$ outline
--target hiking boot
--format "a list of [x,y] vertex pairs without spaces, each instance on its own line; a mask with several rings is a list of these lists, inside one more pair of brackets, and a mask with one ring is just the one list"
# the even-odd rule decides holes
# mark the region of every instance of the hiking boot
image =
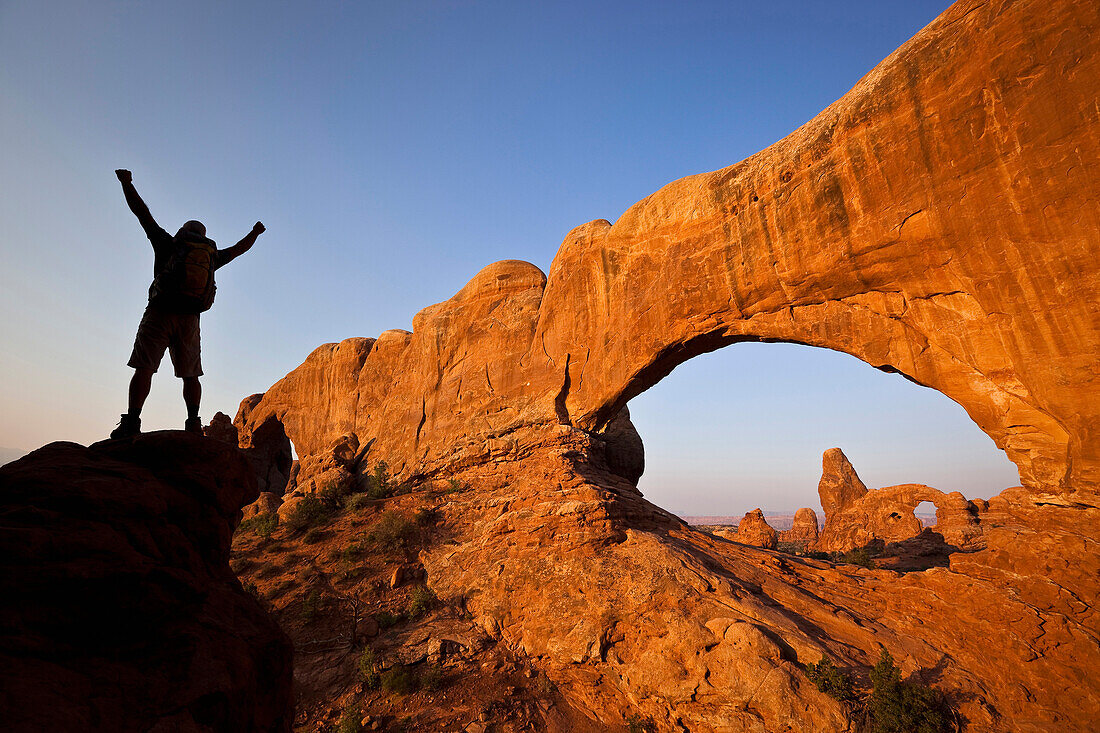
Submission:
[[196,417],[187,418],[184,428],[187,432],[195,434],[202,437],[204,434],[201,418],[196,416]]
[[123,439],[132,437],[140,434],[141,421],[139,416],[133,416],[129,414],[123,414],[116,429],[110,434],[110,439]]

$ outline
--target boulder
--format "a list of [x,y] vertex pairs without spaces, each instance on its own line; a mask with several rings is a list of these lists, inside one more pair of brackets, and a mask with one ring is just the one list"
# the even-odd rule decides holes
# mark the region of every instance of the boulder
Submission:
[[216,412],[209,425],[204,428],[204,433],[206,437],[215,439],[233,446],[238,446],[238,431],[231,418],[227,414],[220,412]]
[[282,498],[271,492],[262,492],[255,501],[245,506],[242,511],[244,519],[248,519],[256,516],[262,514],[277,512],[282,503]]

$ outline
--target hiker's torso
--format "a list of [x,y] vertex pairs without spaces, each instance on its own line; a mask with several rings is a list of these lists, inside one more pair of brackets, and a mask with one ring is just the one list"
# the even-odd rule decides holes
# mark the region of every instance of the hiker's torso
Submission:
[[176,313],[201,313],[212,305],[215,290],[214,271],[222,264],[214,240],[189,232],[184,232],[173,237],[162,229],[149,237],[154,250],[154,278],[149,290],[149,304],[161,310]]

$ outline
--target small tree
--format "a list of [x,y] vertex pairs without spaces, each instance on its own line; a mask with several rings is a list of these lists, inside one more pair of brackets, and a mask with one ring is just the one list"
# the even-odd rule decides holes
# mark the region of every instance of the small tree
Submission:
[[366,539],[380,549],[386,551],[393,551],[404,550],[412,546],[419,537],[419,529],[405,514],[395,511],[385,511],[381,516],[378,521],[366,535]]
[[379,461],[375,466],[372,475],[368,478],[368,484],[367,495],[374,499],[382,499],[390,496],[395,492],[395,487],[389,473],[388,466],[385,461]]
[[313,494],[306,494],[291,510],[285,521],[286,526],[294,533],[308,528],[320,522],[327,516],[327,512],[318,497]]
[[372,648],[366,646],[358,659],[357,668],[357,674],[359,679],[367,689],[377,689],[380,684],[380,676],[376,670],[377,658]]
[[870,673],[873,690],[867,704],[872,733],[940,733],[950,729],[945,701],[941,693],[934,689],[920,684],[902,681],[900,671],[888,651],[883,647],[879,660]]
[[362,716],[360,706],[356,704],[348,707],[344,710],[337,728],[337,733],[360,733],[363,729],[361,724]]
[[820,691],[840,701],[850,700],[853,696],[853,687],[851,678],[836,667],[828,657],[823,657],[817,664],[807,667],[807,675]]
[[243,520],[237,530],[242,532],[253,531],[258,536],[265,539],[270,537],[279,524],[279,515],[275,512],[265,512]]
[[425,585],[418,585],[413,590],[408,609],[408,616],[413,619],[418,618],[426,614],[435,606],[438,601],[436,594],[429,588]]

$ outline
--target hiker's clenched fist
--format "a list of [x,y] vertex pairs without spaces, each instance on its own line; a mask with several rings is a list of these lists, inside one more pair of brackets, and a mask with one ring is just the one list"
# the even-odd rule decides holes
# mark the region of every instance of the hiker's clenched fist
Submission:
[[132,182],[132,175],[131,171],[124,169],[117,169],[115,172],[117,177],[121,183],[128,183]]
[[252,229],[253,233],[258,235],[266,231],[265,227],[262,222],[257,221]]

